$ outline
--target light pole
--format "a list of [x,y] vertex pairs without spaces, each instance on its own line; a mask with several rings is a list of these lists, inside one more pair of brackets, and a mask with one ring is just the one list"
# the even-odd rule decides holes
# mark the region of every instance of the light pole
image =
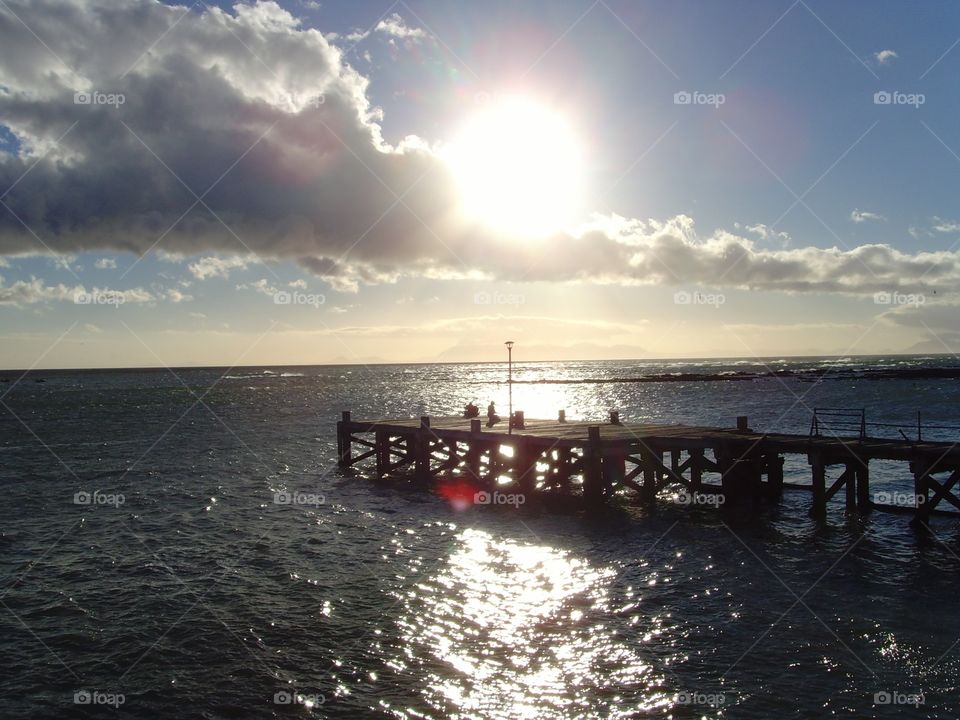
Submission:
[[505,344],[508,350],[508,434],[512,434],[513,419],[512,402],[512,349],[515,341],[509,340],[505,342]]

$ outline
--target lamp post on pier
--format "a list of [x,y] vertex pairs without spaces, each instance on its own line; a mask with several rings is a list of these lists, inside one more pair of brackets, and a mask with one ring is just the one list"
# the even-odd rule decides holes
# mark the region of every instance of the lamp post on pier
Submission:
[[512,397],[512,349],[515,341],[509,340],[505,342],[505,344],[508,350],[508,434],[512,434],[513,422]]

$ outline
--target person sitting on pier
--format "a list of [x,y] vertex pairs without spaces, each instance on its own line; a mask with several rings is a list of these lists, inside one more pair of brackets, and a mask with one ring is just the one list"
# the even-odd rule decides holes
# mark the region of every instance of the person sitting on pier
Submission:
[[487,409],[488,421],[487,426],[491,427],[502,419],[496,413],[495,403],[491,401]]
[[479,417],[479,407],[470,401],[465,407],[464,414],[464,418],[472,418]]

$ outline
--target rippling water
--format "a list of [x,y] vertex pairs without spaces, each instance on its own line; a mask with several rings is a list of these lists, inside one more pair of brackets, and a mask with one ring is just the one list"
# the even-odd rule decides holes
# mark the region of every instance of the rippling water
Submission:
[[[635,717],[954,717],[958,716],[960,521],[937,518],[932,537],[914,535],[905,516],[876,512],[865,519],[847,519],[835,504],[823,526],[807,518],[808,493],[788,491],[781,505],[756,511],[682,507],[663,501],[653,510],[625,506],[597,516],[488,505],[459,511],[440,496],[336,470],[334,422],[342,408],[370,417],[453,414],[467,401],[507,403],[500,364],[38,373],[0,385],[0,571],[0,717],[102,717],[114,709],[130,717],[630,718]],[[847,377],[818,383],[774,378],[755,381],[515,385],[513,403],[530,417],[602,417],[614,407],[627,419],[728,425],[745,413],[755,429],[806,433],[813,406],[866,407],[869,418],[910,427],[918,408],[943,424],[960,424],[957,380],[865,380]],[[733,372],[754,366],[741,361],[517,364],[517,378],[570,380],[674,372]],[[904,487],[905,468],[877,463],[873,488]],[[771,367],[856,367],[860,360],[783,360]],[[802,457],[787,464],[789,480],[810,481]],[[312,504],[277,505],[274,495],[297,491]],[[872,359],[869,365],[931,364],[937,359]]]

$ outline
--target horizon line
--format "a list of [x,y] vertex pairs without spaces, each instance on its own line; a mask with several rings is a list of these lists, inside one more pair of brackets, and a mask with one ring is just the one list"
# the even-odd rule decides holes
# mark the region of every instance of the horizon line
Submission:
[[[19,373],[23,376],[39,372],[86,372],[203,370],[268,368],[357,367],[451,365],[504,364],[508,360],[478,360],[474,361],[422,361],[368,362],[358,361],[350,362],[294,364],[278,364],[274,363],[243,365],[164,365],[21,368],[0,368],[0,373]],[[630,362],[669,361],[748,360],[760,363],[764,360],[829,359],[839,358],[930,357],[956,356],[949,352],[931,352],[927,353],[880,353],[858,354],[854,353],[802,355],[666,357],[630,358],[610,358],[550,360],[539,359],[515,360],[513,364],[532,363]]]

